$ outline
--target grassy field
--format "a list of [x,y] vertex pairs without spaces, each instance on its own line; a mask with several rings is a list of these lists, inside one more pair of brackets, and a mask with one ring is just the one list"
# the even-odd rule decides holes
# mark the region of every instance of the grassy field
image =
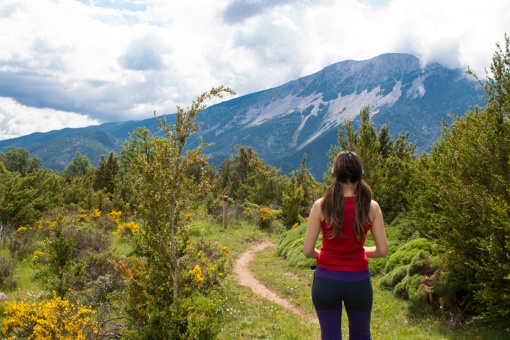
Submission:
[[[232,277],[227,277],[226,284],[228,295],[225,313],[227,317],[219,336],[220,339],[320,339],[320,330],[318,324],[306,320],[315,316],[310,294],[313,271],[307,267],[290,267],[287,261],[277,256],[275,247],[269,247],[257,253],[250,265],[250,271],[264,284],[303,310],[306,317],[299,316],[255,295],[250,289],[237,285]],[[507,334],[493,330],[473,328],[469,329],[453,329],[448,327],[445,321],[431,316],[417,316],[410,313],[406,301],[395,298],[392,293],[379,287],[377,278],[373,278],[374,294],[374,303],[372,321],[372,338],[380,339],[507,339]],[[232,249],[233,261],[252,244],[269,240],[276,245],[280,235],[264,232],[248,224],[231,224],[227,230],[222,230],[220,225],[197,221],[192,228],[194,237],[203,237],[210,240],[216,240]],[[345,312],[343,318],[343,338],[348,340],[348,331]]]
[[[225,231],[220,223],[204,220],[194,221],[189,229],[191,238],[197,240],[202,239],[214,242],[230,248],[230,263],[232,267],[236,259],[252,245],[262,242],[271,241],[275,246],[266,248],[256,254],[250,265],[250,270],[259,280],[303,311],[303,315],[298,315],[285,309],[254,294],[252,290],[237,284],[234,275],[227,275],[224,282],[227,294],[224,309],[225,317],[217,339],[320,339],[320,328],[315,321],[315,314],[310,297],[310,293],[313,271],[307,267],[292,266],[285,260],[276,255],[276,246],[281,234],[262,230],[259,227],[245,221],[232,221]],[[374,292],[374,304],[372,324],[372,335],[375,339],[507,339],[506,335],[501,332],[473,328],[460,330],[448,328],[445,322],[431,316],[413,316],[409,313],[407,301],[396,299],[389,291],[381,289],[378,285],[378,280],[376,276],[373,280]],[[9,300],[23,300],[32,298],[44,292],[44,287],[38,280],[34,280],[37,274],[28,257],[24,260],[18,263],[15,274],[19,289],[9,293]],[[115,238],[113,244],[116,254],[129,254],[133,245],[125,239]],[[344,339],[349,338],[345,313],[344,314],[343,331]],[[9,256],[7,247],[0,245],[0,255]]]

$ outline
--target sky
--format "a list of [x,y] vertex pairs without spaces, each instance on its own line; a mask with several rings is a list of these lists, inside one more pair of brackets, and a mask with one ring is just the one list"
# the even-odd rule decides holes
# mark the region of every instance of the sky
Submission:
[[240,96],[275,87],[316,72],[332,64],[346,60],[366,60],[384,53],[409,53],[419,57],[422,63],[437,62],[452,68],[472,69],[480,78],[484,78],[498,44],[504,46],[505,34],[510,34],[510,0],[213,0],[0,0],[0,140],[69,127],[80,127],[115,121],[140,120],[153,117],[154,110],[158,114],[175,114],[177,105],[186,109],[198,95],[220,85],[231,87]]

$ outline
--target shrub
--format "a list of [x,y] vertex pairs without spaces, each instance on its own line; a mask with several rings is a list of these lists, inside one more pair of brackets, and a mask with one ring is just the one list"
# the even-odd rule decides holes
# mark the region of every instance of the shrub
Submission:
[[439,279],[435,274],[439,268],[441,263],[439,256],[435,255],[437,251],[435,245],[429,241],[421,238],[412,240],[401,246],[392,254],[386,264],[383,275],[380,282],[381,287],[392,289],[395,296],[409,300],[411,309],[421,310],[425,310],[439,305],[435,288]]
[[14,277],[15,260],[8,258],[4,256],[0,255],[0,288],[7,289],[16,289],[16,281]]
[[380,283],[381,287],[386,288],[393,288],[399,283],[407,276],[409,265],[403,265],[401,266],[396,268],[381,278]]
[[29,230],[21,233],[18,232],[11,236],[8,243],[8,248],[13,258],[15,258],[20,261],[24,259],[27,255],[33,253],[35,250],[33,231]]
[[127,335],[131,339],[171,339],[180,340],[215,339],[220,330],[221,321],[223,317],[223,308],[224,298],[219,294],[215,292],[205,295],[197,292],[185,299],[179,299],[176,304],[171,305],[167,309],[159,311],[154,311],[150,316],[147,325],[140,330],[134,329]]
[[394,269],[403,265],[409,264],[414,256],[421,250],[425,250],[431,252],[435,251],[436,246],[430,241],[426,239],[422,238],[418,238],[410,241],[399,247],[396,252],[391,255],[386,263],[384,270],[385,273],[389,273]]
[[[314,259],[308,259],[302,254],[302,250],[307,224],[302,224],[293,229],[289,230],[282,235],[277,245],[277,252],[278,256],[288,259],[289,263],[293,265],[300,266],[307,266],[314,265],[317,261]],[[321,242],[321,236],[319,236],[318,243]]]
[[270,209],[266,207],[263,207],[259,209],[259,225],[264,228],[268,228],[271,224],[276,218],[276,214],[275,214],[274,210]]
[[31,303],[19,302],[13,302],[7,303],[5,308],[2,334],[7,337],[17,338],[16,337],[32,339],[70,339],[84,339],[92,337],[97,331],[97,324],[92,320],[92,316],[95,312],[90,308],[59,298],[54,292],[52,300]]

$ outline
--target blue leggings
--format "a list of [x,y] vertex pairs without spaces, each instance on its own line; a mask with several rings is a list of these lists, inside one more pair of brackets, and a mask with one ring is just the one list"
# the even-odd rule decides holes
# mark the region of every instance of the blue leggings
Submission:
[[370,340],[370,322],[373,298],[373,293],[371,280],[366,280],[353,282],[328,279],[319,277],[315,277],[312,287],[312,300],[317,313],[321,329],[321,334],[322,340],[342,340],[341,324],[342,310],[342,301],[345,307],[349,322],[349,339],[354,340]]

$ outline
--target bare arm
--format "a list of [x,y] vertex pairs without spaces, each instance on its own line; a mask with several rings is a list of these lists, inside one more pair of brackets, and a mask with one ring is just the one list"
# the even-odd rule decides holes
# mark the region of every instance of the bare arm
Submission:
[[320,251],[314,247],[321,229],[321,222],[322,216],[321,205],[322,199],[318,199],[314,204],[310,213],[304,242],[303,247],[303,253],[306,257],[311,258],[318,258]]
[[374,240],[375,246],[368,247],[364,247],[366,253],[368,257],[375,258],[382,257],[386,257],[388,252],[388,248],[384,225],[383,215],[379,205],[376,201],[372,201],[371,203],[369,216],[372,222],[371,231]]

